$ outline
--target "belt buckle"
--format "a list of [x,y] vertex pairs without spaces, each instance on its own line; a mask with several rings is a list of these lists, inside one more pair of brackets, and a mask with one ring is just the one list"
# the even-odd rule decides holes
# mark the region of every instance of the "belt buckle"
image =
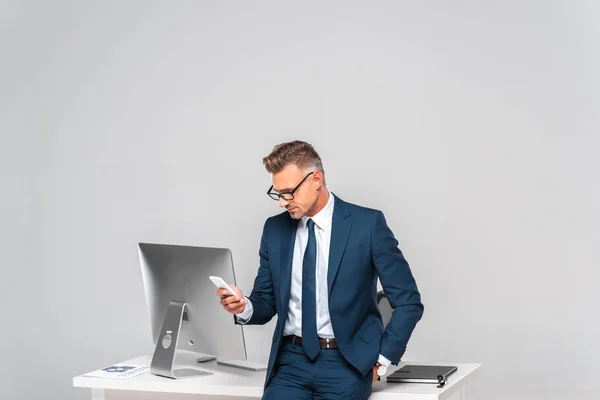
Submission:
[[329,349],[330,343],[329,345],[330,340],[328,337],[326,340],[326,349]]

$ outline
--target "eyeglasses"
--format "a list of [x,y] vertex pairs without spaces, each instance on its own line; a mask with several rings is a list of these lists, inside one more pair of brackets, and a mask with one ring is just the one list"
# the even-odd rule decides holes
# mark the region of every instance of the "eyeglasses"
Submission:
[[282,198],[287,201],[294,199],[294,193],[310,175],[311,175],[316,171],[313,171],[306,175],[302,181],[293,189],[291,191],[279,193],[272,191],[273,187],[273,185],[271,185],[271,186],[267,192],[268,195],[273,199],[277,201],[281,198]]

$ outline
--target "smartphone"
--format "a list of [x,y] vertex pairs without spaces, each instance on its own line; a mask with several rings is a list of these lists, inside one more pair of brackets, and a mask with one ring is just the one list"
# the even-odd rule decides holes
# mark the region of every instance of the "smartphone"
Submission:
[[217,288],[226,289],[231,296],[235,296],[236,294],[233,290],[221,277],[215,276],[209,276],[209,279],[214,283]]

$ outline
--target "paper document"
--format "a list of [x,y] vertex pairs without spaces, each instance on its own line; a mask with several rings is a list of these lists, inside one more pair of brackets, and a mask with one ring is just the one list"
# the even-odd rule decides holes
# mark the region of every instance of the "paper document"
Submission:
[[149,371],[149,365],[125,364],[121,364],[119,365],[113,365],[82,375],[88,377],[100,378],[117,379],[125,379],[137,376]]

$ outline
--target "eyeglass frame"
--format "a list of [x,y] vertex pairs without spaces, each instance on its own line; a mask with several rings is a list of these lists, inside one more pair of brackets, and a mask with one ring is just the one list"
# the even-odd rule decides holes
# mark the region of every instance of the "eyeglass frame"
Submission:
[[[293,200],[294,198],[294,194],[297,190],[308,177],[316,172],[317,171],[312,171],[304,177],[300,183],[294,188],[290,191],[278,193],[276,192],[271,192],[273,189],[273,185],[268,189],[267,194],[270,198],[276,201],[280,201],[281,197],[282,198],[287,201]],[[291,195],[291,196],[290,200],[282,196],[284,195],[289,195],[287,194]],[[278,196],[275,198],[272,195]]]

